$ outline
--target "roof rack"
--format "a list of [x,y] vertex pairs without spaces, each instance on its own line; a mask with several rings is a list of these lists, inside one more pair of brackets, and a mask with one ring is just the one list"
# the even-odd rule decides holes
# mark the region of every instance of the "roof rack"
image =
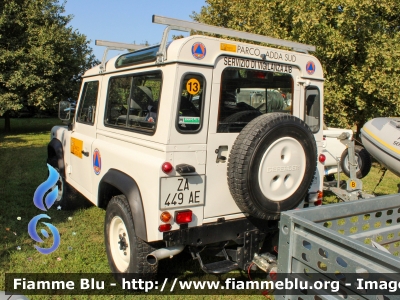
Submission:
[[296,51],[308,53],[308,51],[316,51],[316,47],[311,45],[303,44],[281,39],[239,31],[196,22],[192,22],[176,19],[154,15],[152,17],[152,22],[158,24],[168,25],[164,31],[160,45],[160,49],[157,55],[157,63],[163,63],[166,59],[166,48],[168,36],[170,30],[175,30],[189,32],[192,30],[200,31],[243,39],[260,42],[275,45],[289,47]]
[[105,46],[106,48],[103,55],[102,61],[100,65],[100,73],[102,73],[106,71],[105,66],[105,64],[107,56],[109,50],[124,50],[133,51],[141,49],[142,49],[148,46],[139,44],[130,44],[117,42],[113,42],[100,40],[95,40],[95,45],[100,46]]

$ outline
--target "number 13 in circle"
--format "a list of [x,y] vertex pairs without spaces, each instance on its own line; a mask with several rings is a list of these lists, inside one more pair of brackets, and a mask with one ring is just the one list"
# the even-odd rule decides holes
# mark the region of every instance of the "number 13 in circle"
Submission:
[[200,83],[197,79],[193,78],[188,80],[186,85],[186,89],[190,95],[196,95],[200,90]]

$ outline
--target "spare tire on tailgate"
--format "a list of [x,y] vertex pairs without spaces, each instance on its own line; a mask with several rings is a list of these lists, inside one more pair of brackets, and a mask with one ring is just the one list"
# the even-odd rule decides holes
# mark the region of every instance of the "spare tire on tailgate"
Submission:
[[228,183],[230,191],[236,203],[242,211],[260,219],[274,220],[279,218],[280,212],[295,208],[306,196],[316,171],[317,161],[317,149],[315,139],[308,126],[299,118],[283,113],[270,113],[258,117],[245,126],[238,136],[232,148],[228,162]]

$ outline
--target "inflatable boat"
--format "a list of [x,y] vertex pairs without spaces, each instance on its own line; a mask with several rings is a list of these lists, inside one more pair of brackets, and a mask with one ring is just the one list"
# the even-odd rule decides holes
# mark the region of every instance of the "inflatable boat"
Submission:
[[361,138],[364,146],[370,154],[388,169],[398,176],[400,176],[400,118],[388,118],[376,118],[369,121],[365,124],[361,130]]

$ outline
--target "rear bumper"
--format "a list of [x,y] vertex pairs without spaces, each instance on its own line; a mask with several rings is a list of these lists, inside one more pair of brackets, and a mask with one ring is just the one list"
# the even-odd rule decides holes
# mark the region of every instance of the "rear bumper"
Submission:
[[239,244],[243,244],[246,232],[250,232],[254,233],[262,238],[267,233],[273,232],[278,230],[278,221],[267,221],[258,219],[254,219],[249,217],[250,218],[244,218],[226,221],[222,220],[214,223],[204,224],[200,226],[188,228],[181,224],[181,229],[163,233],[163,239],[166,243],[168,247],[178,245],[201,246],[226,241],[233,241]]

